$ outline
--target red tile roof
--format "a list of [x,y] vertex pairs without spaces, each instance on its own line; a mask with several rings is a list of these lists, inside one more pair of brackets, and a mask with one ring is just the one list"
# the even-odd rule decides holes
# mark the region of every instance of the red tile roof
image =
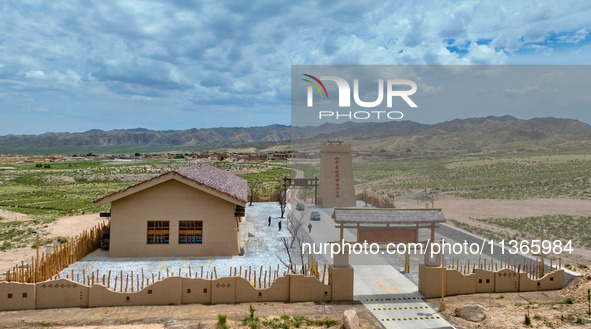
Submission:
[[93,202],[96,204],[105,199],[135,188],[164,176],[178,175],[195,183],[208,187],[231,197],[245,203],[247,202],[248,185],[247,181],[227,171],[221,170],[202,162],[198,162],[190,166],[166,173],[102,197]]
[[246,180],[235,175],[227,171],[219,169],[207,164],[199,162],[194,165],[176,170],[175,173],[195,182],[206,186],[231,196],[242,201],[247,202],[247,196],[248,184]]

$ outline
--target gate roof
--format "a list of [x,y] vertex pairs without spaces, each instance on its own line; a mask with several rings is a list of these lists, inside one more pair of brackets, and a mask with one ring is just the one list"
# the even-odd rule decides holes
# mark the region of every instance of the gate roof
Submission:
[[426,224],[447,222],[441,209],[408,209],[386,208],[335,208],[332,217],[336,223],[343,224]]

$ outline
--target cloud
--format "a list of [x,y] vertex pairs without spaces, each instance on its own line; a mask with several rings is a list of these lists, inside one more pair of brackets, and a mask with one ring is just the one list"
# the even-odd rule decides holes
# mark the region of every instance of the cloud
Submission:
[[[545,64],[558,57],[565,64],[574,64],[567,56],[577,58],[577,64],[588,64],[591,60],[587,31],[591,21],[591,10],[585,1],[559,2],[476,2],[468,0],[450,2],[430,1],[426,2],[388,1],[369,5],[359,1],[322,2],[307,0],[298,2],[269,0],[233,3],[210,0],[197,2],[184,0],[128,2],[107,0],[98,2],[57,1],[51,2],[15,2],[0,9],[0,85],[3,89],[0,107],[18,111],[27,108],[60,108],[64,117],[85,115],[89,110],[87,99],[93,99],[105,108],[140,107],[149,102],[174,110],[189,109],[204,115],[181,119],[167,127],[160,126],[164,121],[155,119],[151,128],[187,128],[218,119],[215,114],[222,106],[242,106],[253,113],[264,107],[273,113],[268,118],[284,117],[283,123],[289,123],[291,65],[346,65],[369,64],[392,65],[425,64]],[[263,116],[256,118],[244,125],[273,123]],[[153,109],[143,108],[145,117],[157,118],[160,113],[145,113]],[[97,106],[92,111],[106,111]]]
[[26,78],[30,78],[37,79],[44,78],[45,76],[44,72],[39,70],[34,70],[26,73],[25,76]]
[[556,38],[561,42],[568,43],[577,44],[582,41],[585,40],[588,33],[585,29],[581,29],[571,34],[563,35]]
[[541,89],[539,85],[531,85],[521,88],[508,88],[504,89],[505,94],[512,96],[521,96],[527,94],[533,94],[541,92]]

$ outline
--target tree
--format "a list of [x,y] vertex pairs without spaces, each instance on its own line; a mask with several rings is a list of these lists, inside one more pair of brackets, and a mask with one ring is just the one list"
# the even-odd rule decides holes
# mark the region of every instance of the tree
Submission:
[[[294,242],[298,241],[299,243],[301,240],[301,232],[300,230],[303,226],[304,222],[303,218],[304,214],[303,213],[295,214],[294,212],[290,212],[287,217],[287,230],[289,231],[291,238],[290,244],[290,248],[293,248]],[[299,219],[298,217],[299,214]]]
[[249,196],[249,206],[252,206],[253,204],[254,199],[258,198],[263,188],[263,182],[262,180],[257,178],[250,182],[249,187],[249,192],[248,190]]
[[277,188],[275,195],[277,199],[280,206],[281,214],[280,218],[284,218],[285,211],[286,207],[286,190],[285,192],[281,185]]
[[301,264],[304,265],[304,255],[302,245],[304,241],[303,231],[302,229],[304,222],[304,213],[294,214],[296,213],[290,213],[287,217],[287,229],[290,234],[290,239],[283,237],[280,239],[285,249],[287,256],[286,260],[282,259],[279,255],[276,255],[282,264],[288,268],[291,273],[296,274],[296,269],[294,265],[294,259],[295,255],[291,255],[295,252],[299,255]]

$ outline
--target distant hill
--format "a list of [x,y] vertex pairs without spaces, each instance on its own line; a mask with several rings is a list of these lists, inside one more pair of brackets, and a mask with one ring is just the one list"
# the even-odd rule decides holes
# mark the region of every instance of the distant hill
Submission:
[[105,131],[96,129],[77,133],[47,133],[39,135],[12,135],[0,136],[0,153],[74,153],[91,152],[100,153],[119,152],[151,152],[170,150],[191,150],[195,151],[225,148],[248,148],[264,149],[276,147],[287,147],[292,142],[299,148],[318,148],[319,143],[328,139],[340,138],[352,143],[355,148],[366,150],[381,150],[399,152],[409,149],[413,151],[447,152],[467,152],[491,150],[508,150],[520,148],[535,150],[567,150],[587,147],[591,142],[591,126],[578,120],[553,118],[538,118],[527,120],[521,120],[510,116],[460,119],[434,124],[423,124],[410,121],[394,121],[379,123],[356,123],[350,122],[309,127],[292,127],[279,124],[257,127],[217,128],[156,131],[143,128]]
[[439,152],[463,152],[506,151],[521,149],[537,151],[560,151],[586,149],[591,145],[591,125],[572,119],[548,118],[536,118],[528,120],[522,120],[509,116],[495,117],[460,119],[430,125],[417,123],[409,121],[395,121],[383,123],[370,124],[302,139],[299,143],[307,144],[333,138],[339,138],[351,142],[356,149],[379,150],[398,152],[402,152],[408,149],[412,151]]

